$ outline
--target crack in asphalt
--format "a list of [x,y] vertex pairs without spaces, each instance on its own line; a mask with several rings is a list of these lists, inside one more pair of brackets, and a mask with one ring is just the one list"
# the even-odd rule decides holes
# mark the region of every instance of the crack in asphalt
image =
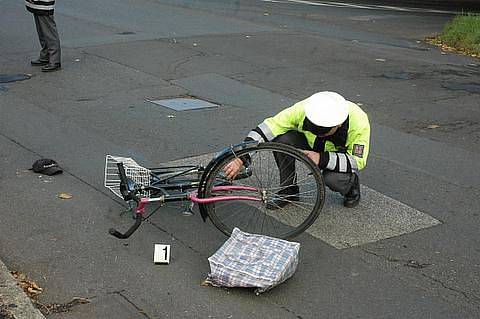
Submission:
[[366,249],[360,249],[363,251],[369,254],[373,255],[377,257],[382,258],[389,262],[398,263],[403,263],[403,266],[419,269],[425,268],[433,264],[425,263],[421,263],[415,260],[411,259],[401,259],[390,256],[388,256],[382,255]]
[[267,302],[271,304],[271,305],[279,308],[285,311],[290,314],[294,315],[297,319],[302,319],[304,318],[300,315],[299,315],[294,311],[286,306],[283,306],[273,301],[267,299]]
[[480,297],[472,293],[470,294],[460,290],[448,286],[440,280],[432,277],[425,274],[420,274],[427,279],[439,284],[445,289],[458,293],[464,296],[467,300],[472,301],[475,306],[479,309],[480,309]]
[[[431,282],[441,285],[444,289],[449,290],[456,293],[461,295],[467,300],[474,306],[478,309],[480,309],[480,297],[472,293],[468,293],[459,289],[454,288],[449,286],[442,281],[438,279],[423,273],[419,274]],[[395,257],[382,255],[372,251],[365,249],[360,249],[366,253],[393,263],[403,263],[403,266],[418,269],[425,268],[433,264],[424,263],[420,263],[416,260],[410,259],[409,260],[396,258]]]
[[200,255],[201,257],[208,258],[208,256],[205,256],[199,251],[174,235],[173,233],[169,232],[161,227],[155,223],[147,219],[146,219],[143,221],[151,225],[161,231],[170,236],[176,241],[183,245],[183,246]]
[[[207,54],[203,52],[199,51],[200,52],[196,52],[193,54],[184,58],[179,59],[171,62],[168,68],[169,69],[172,71],[170,72],[174,74],[176,73],[178,68],[184,64],[188,63],[197,57],[203,57],[207,56]],[[175,79],[173,79],[168,80],[171,81]]]
[[126,296],[122,293],[124,291],[119,291],[117,292],[113,292],[113,294],[117,294],[134,307],[138,312],[139,313],[145,317],[146,318],[151,319],[154,317],[149,316],[146,312],[145,310],[144,310],[138,306]]

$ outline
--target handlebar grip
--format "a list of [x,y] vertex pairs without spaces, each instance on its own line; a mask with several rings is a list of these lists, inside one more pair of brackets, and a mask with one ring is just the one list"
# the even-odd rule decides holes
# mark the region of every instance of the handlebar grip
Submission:
[[122,239],[126,239],[130,237],[139,227],[141,225],[142,219],[142,214],[136,214],[135,218],[135,222],[126,232],[122,234],[122,233],[113,228],[109,229],[109,234],[117,238]]

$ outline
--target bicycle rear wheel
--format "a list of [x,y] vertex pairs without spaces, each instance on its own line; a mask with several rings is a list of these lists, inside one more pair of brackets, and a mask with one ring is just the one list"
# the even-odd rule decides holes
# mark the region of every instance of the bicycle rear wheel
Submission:
[[[306,230],[317,218],[323,206],[325,198],[325,187],[321,173],[317,166],[300,151],[290,146],[277,143],[262,143],[246,147],[223,157],[209,170],[204,187],[200,191],[199,196],[205,198],[220,196],[245,196],[256,197],[258,201],[244,200],[235,200],[223,201],[207,204],[201,204],[216,227],[226,235],[230,235],[235,226],[246,232],[265,235],[285,239],[293,238]],[[226,165],[237,157],[241,158],[251,173],[239,179],[230,180],[226,179],[223,172]],[[294,165],[289,176],[285,175],[285,164]],[[215,187],[219,185],[242,186],[233,188]],[[284,194],[286,190],[294,189],[293,193]],[[279,200],[285,205],[277,205]]]

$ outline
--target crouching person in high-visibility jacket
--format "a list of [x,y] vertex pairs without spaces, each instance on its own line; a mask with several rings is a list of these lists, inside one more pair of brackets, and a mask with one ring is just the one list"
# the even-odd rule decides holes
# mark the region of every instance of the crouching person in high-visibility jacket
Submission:
[[[370,127],[368,116],[358,105],[345,99],[337,93],[324,91],[317,93],[297,103],[274,116],[266,119],[248,134],[246,140],[256,140],[260,142],[272,141],[291,145],[303,150],[306,155],[321,169],[325,183],[331,190],[341,193],[344,197],[344,207],[356,207],[360,200],[360,186],[358,172],[366,166],[369,149]],[[286,186],[279,192],[280,196],[266,206],[270,209],[282,208],[291,201],[299,200],[299,188],[295,184],[295,168],[294,159],[277,153],[275,159],[280,171],[280,180],[281,186]],[[227,177],[234,178],[243,165],[241,158],[237,158],[228,164],[224,169]]]

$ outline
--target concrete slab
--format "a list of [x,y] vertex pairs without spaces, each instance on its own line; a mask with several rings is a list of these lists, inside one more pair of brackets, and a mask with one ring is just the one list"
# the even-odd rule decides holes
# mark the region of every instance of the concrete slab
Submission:
[[343,208],[343,198],[340,194],[327,191],[326,203],[319,218],[307,231],[311,235],[324,241],[338,249],[348,248],[406,234],[426,228],[441,224],[441,222],[430,216],[364,185],[361,186],[362,199],[359,206],[354,209]]
[[[361,186],[362,200],[359,206],[354,209],[343,208],[343,198],[340,194],[327,190],[325,204],[318,219],[306,232],[325,242],[338,249],[344,249],[410,233],[426,228],[441,224],[440,221],[430,216],[364,185]],[[198,164],[205,165],[216,155],[212,153],[168,162],[164,165],[175,165]],[[295,220],[283,220],[284,223],[295,223]]]
[[[125,42],[85,47],[84,51],[90,54],[103,57],[111,61],[117,62],[147,73],[157,75],[163,79],[175,79],[208,73],[215,69],[217,73],[226,75],[233,74],[240,74],[254,72],[265,68],[242,56],[235,56],[212,52],[204,43],[209,37],[198,38],[181,39],[147,40],[131,42]],[[216,37],[219,46],[225,41],[225,37]],[[131,50],[133,44],[136,50]]]
[[195,96],[201,96],[213,101],[223,104],[234,106],[241,106],[246,109],[256,110],[260,108],[267,109],[274,107],[279,110],[292,104],[292,100],[278,94],[270,92],[270,91],[246,84],[218,74],[211,73],[180,79],[172,82],[188,90]]
[[[9,271],[2,261],[0,259],[0,318],[7,314],[13,316],[12,318],[25,319],[43,319],[45,318],[40,311],[33,306],[30,300],[12,277]],[[11,318],[8,315],[4,318]]]
[[124,92],[130,90],[155,86],[169,86],[169,83],[157,77],[147,74],[117,63],[109,61],[103,58],[87,54],[74,50],[64,50],[63,60],[73,62],[67,62],[62,65],[63,70],[51,74],[42,72],[37,68],[32,68],[32,77],[29,81],[16,82],[10,85],[10,91],[18,96],[21,96],[32,103],[42,103],[47,104],[61,100],[75,100],[83,98],[97,98],[105,95],[111,92]]

